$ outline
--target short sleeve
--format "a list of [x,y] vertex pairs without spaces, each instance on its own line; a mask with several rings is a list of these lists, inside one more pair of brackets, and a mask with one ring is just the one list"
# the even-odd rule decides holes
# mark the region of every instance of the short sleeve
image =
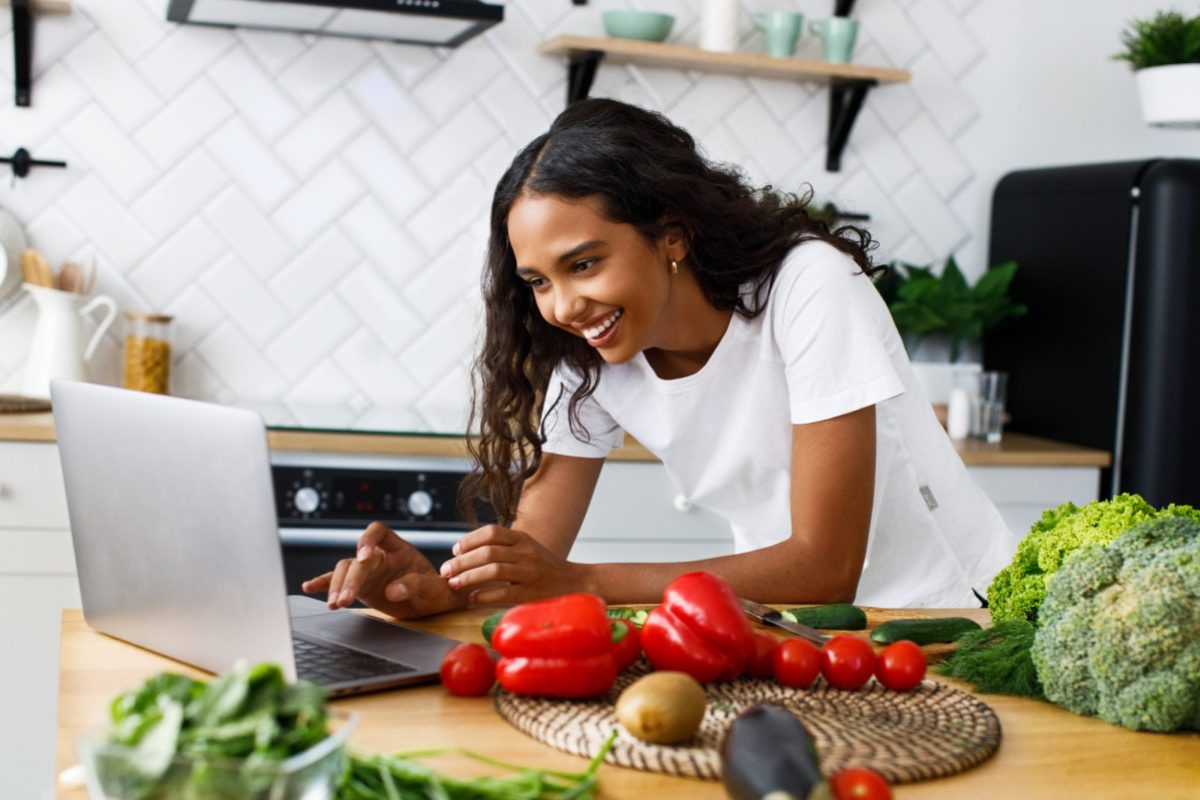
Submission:
[[901,347],[887,308],[870,279],[852,258],[823,242],[809,242],[794,249],[781,268],[769,304],[771,326],[784,362],[792,424],[804,424],[836,417],[892,398],[905,391],[888,349]]
[[584,399],[579,405],[577,415],[578,423],[573,431],[569,422],[568,411],[571,398],[581,382],[574,372],[560,365],[553,373],[548,385],[543,411],[543,427],[546,437],[542,452],[581,457],[605,458],[611,450],[623,444],[625,433],[596,399],[595,394]]

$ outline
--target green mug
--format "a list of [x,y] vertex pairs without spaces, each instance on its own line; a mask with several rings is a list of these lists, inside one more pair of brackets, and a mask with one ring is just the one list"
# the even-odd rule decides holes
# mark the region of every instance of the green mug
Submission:
[[811,22],[810,31],[821,39],[826,60],[832,63],[846,63],[850,60],[857,34],[858,26],[857,21],[844,17],[834,17]]
[[798,13],[779,11],[758,13],[754,15],[755,23],[765,34],[767,51],[769,55],[779,57],[789,57],[794,55],[799,37],[803,29],[803,15]]

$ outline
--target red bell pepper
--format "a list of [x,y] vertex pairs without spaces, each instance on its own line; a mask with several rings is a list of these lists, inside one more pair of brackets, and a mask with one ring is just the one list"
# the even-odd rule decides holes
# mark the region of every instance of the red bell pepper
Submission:
[[568,698],[588,697],[604,693],[611,687],[617,673],[611,629],[604,601],[596,595],[577,593],[518,605],[506,612],[492,634],[492,645],[501,657],[496,669],[500,686],[513,694]]
[[740,675],[755,649],[753,632],[732,588],[724,579],[705,571],[683,574],[670,583],[664,591],[663,603],[651,612],[642,628],[642,647],[651,665],[657,670],[670,670],[686,672],[702,683],[718,680],[732,680]]

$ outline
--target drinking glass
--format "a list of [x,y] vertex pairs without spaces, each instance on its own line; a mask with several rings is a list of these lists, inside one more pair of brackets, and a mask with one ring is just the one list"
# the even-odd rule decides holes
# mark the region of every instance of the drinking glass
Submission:
[[998,371],[979,372],[976,392],[972,400],[971,426],[971,435],[976,438],[983,439],[990,443],[1001,442],[1004,418],[1007,386],[1007,373]]

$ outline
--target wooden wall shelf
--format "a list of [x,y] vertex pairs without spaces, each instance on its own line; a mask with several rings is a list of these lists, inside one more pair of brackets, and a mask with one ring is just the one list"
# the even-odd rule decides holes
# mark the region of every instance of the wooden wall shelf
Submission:
[[587,97],[598,66],[604,58],[619,63],[633,63],[651,66],[735,74],[829,84],[831,97],[826,168],[834,173],[840,169],[840,159],[854,122],[870,88],[884,83],[904,83],[912,78],[907,70],[776,57],[755,53],[717,53],[689,46],[600,37],[562,35],[543,42],[538,51],[546,55],[565,56],[568,60],[567,104]]

